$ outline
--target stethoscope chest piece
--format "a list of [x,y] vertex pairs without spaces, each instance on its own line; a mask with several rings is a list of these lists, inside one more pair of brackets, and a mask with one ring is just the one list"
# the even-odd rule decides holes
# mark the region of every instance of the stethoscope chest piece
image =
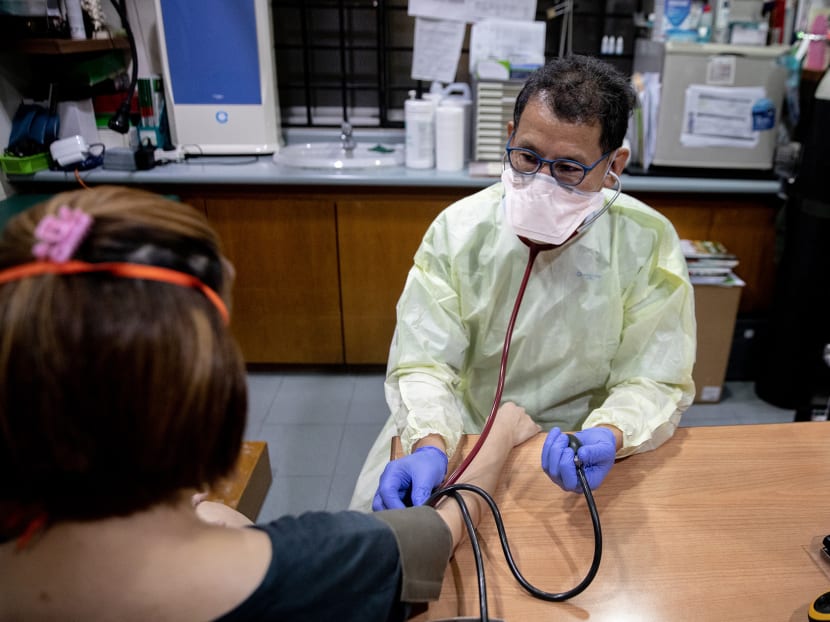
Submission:
[[817,598],[816,598],[809,608],[808,619],[811,622],[821,622],[830,621],[830,592],[826,592]]

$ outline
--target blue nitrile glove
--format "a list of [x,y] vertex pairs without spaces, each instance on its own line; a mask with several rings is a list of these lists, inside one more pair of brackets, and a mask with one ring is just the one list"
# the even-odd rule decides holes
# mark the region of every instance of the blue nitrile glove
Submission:
[[[597,489],[614,464],[616,452],[616,441],[612,431],[604,427],[596,427],[580,431],[574,434],[581,443],[577,453],[582,463],[589,487],[593,490]],[[574,462],[574,452],[569,446],[568,436],[558,428],[553,428],[548,434],[542,449],[542,467],[554,483],[566,491],[581,492]]]
[[411,492],[411,505],[416,506],[424,504],[434,490],[443,480],[446,473],[448,462],[447,454],[433,446],[424,446],[417,449],[409,455],[388,463],[381,476],[379,485],[373,500],[372,507],[374,511],[390,509],[401,509],[405,507],[404,500]]

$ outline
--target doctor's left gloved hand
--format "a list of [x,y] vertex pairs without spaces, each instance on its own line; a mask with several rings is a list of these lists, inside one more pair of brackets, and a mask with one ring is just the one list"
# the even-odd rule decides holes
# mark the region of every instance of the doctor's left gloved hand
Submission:
[[[613,431],[604,427],[594,427],[573,434],[582,443],[577,452],[582,464],[589,486],[593,491],[599,486],[614,464],[616,452],[616,441]],[[569,446],[568,436],[558,428],[553,428],[548,434],[542,449],[542,467],[552,481],[566,491],[581,492],[574,461],[574,452]]]

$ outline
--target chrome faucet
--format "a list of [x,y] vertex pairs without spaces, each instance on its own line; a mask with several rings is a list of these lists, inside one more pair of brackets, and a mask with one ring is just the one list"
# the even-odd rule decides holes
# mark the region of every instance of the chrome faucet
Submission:
[[341,146],[343,150],[349,153],[353,152],[356,146],[356,142],[352,135],[353,130],[351,124],[346,121],[341,124],[341,135],[340,133]]

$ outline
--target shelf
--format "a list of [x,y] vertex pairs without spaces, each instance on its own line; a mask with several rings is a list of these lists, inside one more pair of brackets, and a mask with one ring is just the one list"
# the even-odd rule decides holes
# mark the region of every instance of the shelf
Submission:
[[129,41],[125,38],[103,39],[90,39],[80,40],[53,38],[28,38],[2,42],[0,46],[2,50],[33,54],[52,55],[75,54],[114,50],[129,49]]

